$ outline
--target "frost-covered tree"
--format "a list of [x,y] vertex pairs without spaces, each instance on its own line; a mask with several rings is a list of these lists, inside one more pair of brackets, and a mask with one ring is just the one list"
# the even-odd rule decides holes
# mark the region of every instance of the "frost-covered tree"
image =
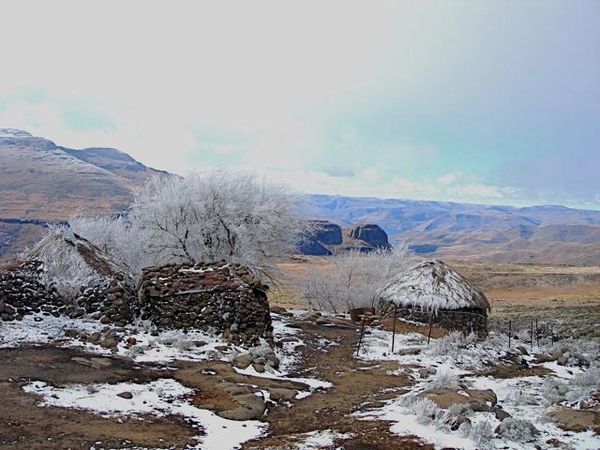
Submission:
[[71,221],[73,229],[129,267],[134,274],[139,274],[144,266],[177,261],[195,262],[204,261],[223,261],[242,264],[261,275],[272,276],[275,272],[275,263],[278,258],[290,255],[309,225],[295,217],[297,196],[286,186],[270,182],[253,174],[217,171],[207,175],[193,174],[186,177],[159,177],[150,179],[143,189],[136,193],[128,215],[124,218],[76,218]]
[[367,253],[352,251],[338,254],[327,258],[323,265],[313,265],[301,287],[304,297],[313,308],[330,310],[334,312],[338,312],[358,307],[373,307],[377,291],[394,275],[408,268],[410,264],[410,253],[406,245],[402,245],[389,250],[381,249]]
[[77,215],[69,218],[69,226],[73,232],[88,239],[101,250],[126,267],[135,278],[141,274],[143,268],[160,263],[160,255],[153,253],[148,249],[147,244],[151,237],[149,231],[133,224],[125,217],[120,216],[86,217]]

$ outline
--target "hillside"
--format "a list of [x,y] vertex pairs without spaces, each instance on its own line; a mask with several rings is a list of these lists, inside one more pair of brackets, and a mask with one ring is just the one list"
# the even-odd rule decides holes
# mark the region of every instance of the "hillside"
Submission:
[[10,129],[0,129],[0,257],[12,256],[34,242],[42,235],[44,222],[63,221],[77,211],[83,214],[96,215],[111,214],[126,209],[130,201],[131,189],[143,183],[150,175],[167,173],[148,168],[126,154],[114,149],[90,149],[76,150],[58,146],[48,139],[33,136],[25,131]]
[[577,210],[560,206],[539,206],[519,208],[514,207],[465,204],[446,202],[344,197],[338,196],[310,195],[303,214],[312,217],[331,220],[343,226],[353,223],[377,223],[387,232],[392,241],[407,241],[415,252],[447,258],[502,262],[532,262],[556,264],[600,265],[600,211]]

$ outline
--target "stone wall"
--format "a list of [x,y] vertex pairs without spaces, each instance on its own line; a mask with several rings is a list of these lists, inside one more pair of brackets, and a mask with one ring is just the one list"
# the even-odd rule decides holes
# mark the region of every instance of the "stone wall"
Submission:
[[160,329],[198,329],[223,333],[225,337],[235,343],[254,344],[262,337],[272,342],[273,335],[266,287],[245,268],[237,265],[221,264],[199,264],[194,265],[186,264],[173,264],[165,266],[149,268],[144,271],[139,295],[143,319],[148,319]]
[[[467,334],[472,332],[482,335],[487,334],[487,315],[485,311],[477,308],[466,308],[455,310],[439,310],[431,316],[432,324],[450,331],[459,331]],[[428,324],[430,320],[430,314],[418,308],[397,307],[397,317],[410,321]],[[393,306],[385,307],[386,315],[393,315]]]
[[87,316],[100,320],[104,323],[114,323],[120,327],[132,321],[137,303],[135,292],[128,281],[121,278],[105,278],[103,282],[89,286],[80,286],[80,295],[73,299],[63,298],[54,286],[47,286],[40,281],[40,276],[43,270],[43,263],[34,259],[30,259],[19,265],[8,268],[0,272],[0,319],[5,321],[20,320],[26,315],[36,313],[56,316],[63,315],[73,318]]

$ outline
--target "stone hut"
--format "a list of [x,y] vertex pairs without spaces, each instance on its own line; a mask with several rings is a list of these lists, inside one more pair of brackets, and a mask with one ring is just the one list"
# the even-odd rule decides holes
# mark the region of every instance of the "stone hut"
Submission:
[[157,267],[151,267],[144,270],[139,295],[143,319],[148,319],[160,329],[198,329],[223,333],[225,337],[235,343],[254,344],[262,337],[271,342],[273,337],[269,306],[266,293],[267,288],[245,267],[223,263],[199,263],[194,265],[188,264],[173,264]]
[[407,320],[425,323],[431,323],[451,331],[474,332],[481,334],[487,333],[487,314],[491,307],[484,294],[444,262],[437,260],[430,260],[422,263],[396,276],[378,292],[377,297],[381,309],[384,314],[392,314],[395,308],[397,316]]
[[50,233],[36,245],[24,260],[0,271],[0,318],[5,321],[20,320],[24,315],[35,313],[58,316],[65,315],[74,318],[85,316],[98,319],[105,323],[112,323],[122,326],[132,321],[137,303],[132,281],[127,269],[115,263],[102,251],[80,236],[65,230],[58,230]]

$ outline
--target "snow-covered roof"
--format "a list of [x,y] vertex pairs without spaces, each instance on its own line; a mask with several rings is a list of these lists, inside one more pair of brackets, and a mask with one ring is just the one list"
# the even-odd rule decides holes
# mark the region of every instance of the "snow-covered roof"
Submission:
[[84,268],[90,270],[103,277],[122,279],[128,278],[128,270],[123,266],[113,260],[98,248],[82,237],[65,228],[58,228],[50,231],[27,255],[27,260],[37,260],[43,262],[44,264],[55,263],[60,259],[60,263],[64,265],[67,270],[74,270]]
[[400,306],[418,307],[424,311],[451,310],[466,308],[478,308],[486,310],[491,308],[485,295],[449,266],[440,260],[430,260],[422,263],[392,278],[378,293],[378,299],[395,303]]

